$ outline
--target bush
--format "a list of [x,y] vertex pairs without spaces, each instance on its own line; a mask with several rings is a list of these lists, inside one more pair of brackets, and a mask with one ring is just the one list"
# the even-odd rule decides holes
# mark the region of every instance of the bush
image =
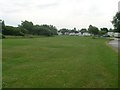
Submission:
[[94,36],[92,36],[92,39],[96,39],[96,37]]

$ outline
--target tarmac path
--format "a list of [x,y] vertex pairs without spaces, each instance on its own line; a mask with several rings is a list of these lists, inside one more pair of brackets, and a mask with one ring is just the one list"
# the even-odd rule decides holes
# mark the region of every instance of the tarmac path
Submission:
[[108,43],[110,46],[111,46],[119,52],[120,50],[120,40],[116,39],[113,40]]

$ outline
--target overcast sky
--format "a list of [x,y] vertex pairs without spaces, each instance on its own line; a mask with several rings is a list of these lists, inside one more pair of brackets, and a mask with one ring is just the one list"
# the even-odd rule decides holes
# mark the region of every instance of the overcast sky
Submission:
[[112,28],[111,20],[118,10],[118,1],[120,0],[0,0],[0,19],[3,19],[7,25],[12,25],[16,26],[22,22],[20,21],[22,21],[26,20],[31,21],[35,24],[49,24],[56,26],[58,29],[63,28],[67,28],[71,29],[75,27],[78,29],[85,28],[89,28],[87,27],[91,24],[100,28],[103,27]]

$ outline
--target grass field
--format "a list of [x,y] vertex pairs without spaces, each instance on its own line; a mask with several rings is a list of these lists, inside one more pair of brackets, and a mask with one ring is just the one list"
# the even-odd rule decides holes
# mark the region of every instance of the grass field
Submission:
[[2,39],[0,39],[0,89],[2,89]]
[[27,39],[4,39],[3,42],[3,88],[17,88],[21,87],[26,88],[111,88],[118,87],[117,82],[118,84],[118,54],[110,47],[105,44],[107,40],[103,39],[93,39],[89,37],[67,36],[57,36],[55,37],[46,37]]

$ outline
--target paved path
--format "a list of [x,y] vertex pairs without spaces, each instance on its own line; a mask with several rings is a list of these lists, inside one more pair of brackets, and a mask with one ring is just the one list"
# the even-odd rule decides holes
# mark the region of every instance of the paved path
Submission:
[[109,45],[110,45],[118,51],[120,51],[120,40],[116,39],[115,39],[111,41],[110,40]]

